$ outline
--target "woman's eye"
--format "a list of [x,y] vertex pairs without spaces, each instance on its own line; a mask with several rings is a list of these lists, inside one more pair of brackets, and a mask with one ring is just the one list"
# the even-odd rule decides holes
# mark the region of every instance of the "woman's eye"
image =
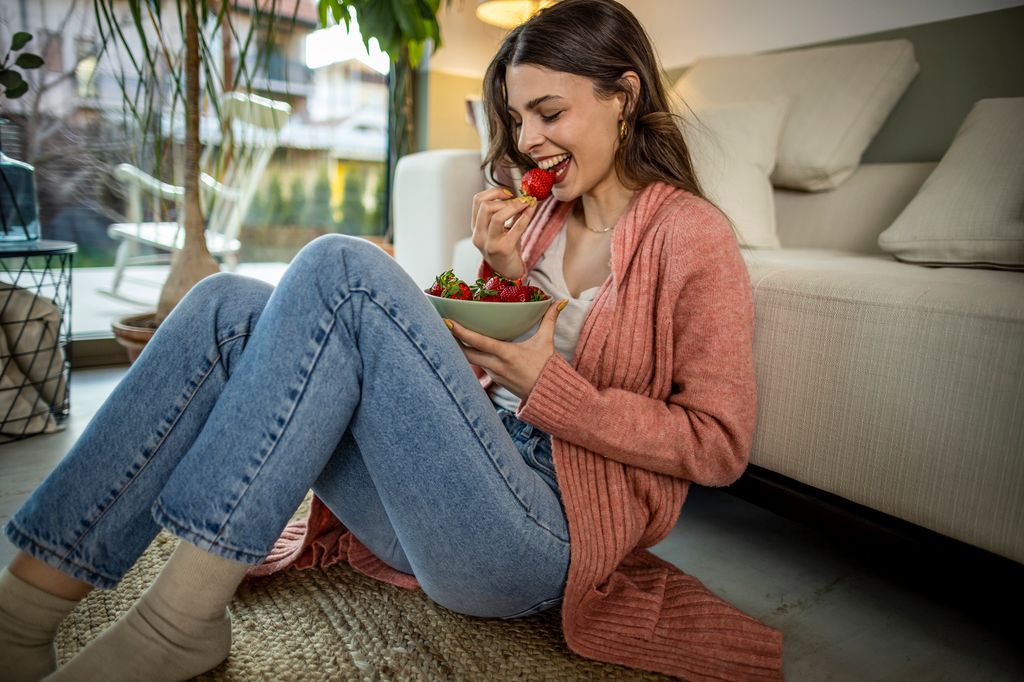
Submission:
[[541,117],[544,122],[549,123],[554,121],[558,119],[562,112],[560,111],[556,113],[551,115],[542,115]]

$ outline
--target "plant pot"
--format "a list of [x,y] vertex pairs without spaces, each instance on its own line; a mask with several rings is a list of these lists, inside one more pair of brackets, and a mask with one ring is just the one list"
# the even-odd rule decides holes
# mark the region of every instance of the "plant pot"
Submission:
[[155,333],[157,326],[155,322],[155,311],[123,318],[111,324],[117,342],[125,348],[128,354],[129,364],[135,361],[145,346]]

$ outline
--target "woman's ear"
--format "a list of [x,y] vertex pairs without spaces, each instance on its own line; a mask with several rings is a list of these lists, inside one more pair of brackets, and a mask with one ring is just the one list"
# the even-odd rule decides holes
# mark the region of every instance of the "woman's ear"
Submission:
[[[620,81],[624,83],[631,93],[628,99],[628,104],[625,95],[619,94],[620,108],[620,116],[624,117],[635,109],[639,96],[641,84],[640,77],[632,70],[623,72]],[[626,111],[627,104],[630,111]]]

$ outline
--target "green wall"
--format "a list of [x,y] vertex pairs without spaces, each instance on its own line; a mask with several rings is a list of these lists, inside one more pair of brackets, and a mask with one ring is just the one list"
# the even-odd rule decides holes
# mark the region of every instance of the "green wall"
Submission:
[[[863,156],[863,162],[937,161],[942,157],[974,102],[985,97],[1024,97],[1024,5],[1003,10],[797,47],[804,48],[906,38],[913,43],[920,70]],[[686,70],[686,66],[667,70],[668,83],[674,83]]]

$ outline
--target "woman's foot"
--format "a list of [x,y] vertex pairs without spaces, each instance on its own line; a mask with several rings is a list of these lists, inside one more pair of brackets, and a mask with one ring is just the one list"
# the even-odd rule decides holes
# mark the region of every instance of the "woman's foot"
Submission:
[[230,619],[226,608],[249,567],[244,563],[222,558],[201,550],[182,540],[154,582],[127,613],[97,638],[91,642],[47,680],[67,680],[75,682],[145,680],[149,682],[168,682],[188,679],[214,668],[229,656],[231,642]]
[[148,591],[128,612],[46,680],[67,680],[75,682],[145,680],[152,682],[170,682],[190,679],[215,667],[228,657],[231,644],[230,620],[225,609],[219,617],[203,618],[184,612]]
[[23,580],[5,568],[0,573],[0,659],[2,667],[0,678],[14,682],[36,682],[56,669],[56,653],[54,639],[60,623],[78,605],[78,600],[65,599],[49,593]]

